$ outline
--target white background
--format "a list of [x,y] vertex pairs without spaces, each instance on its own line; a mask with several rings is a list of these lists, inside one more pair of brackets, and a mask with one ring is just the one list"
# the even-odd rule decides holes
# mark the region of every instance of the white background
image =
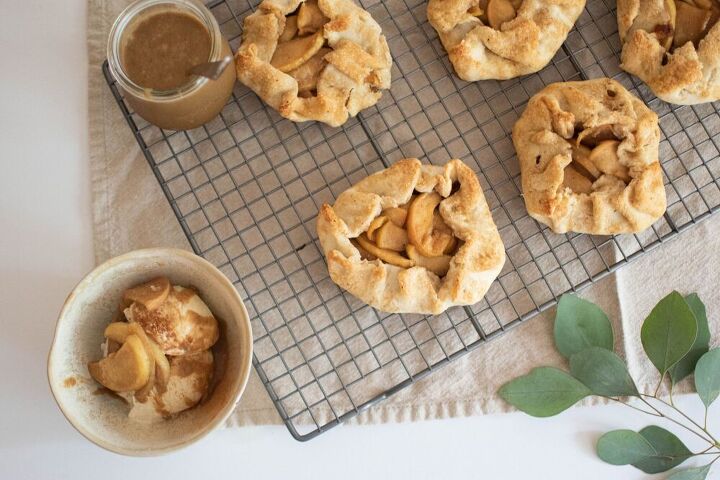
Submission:
[[[296,443],[282,426],[221,430],[185,451],[154,459],[130,459],[105,452],[82,438],[63,418],[52,399],[46,380],[45,363],[56,316],[64,299],[77,281],[93,267],[88,169],[85,0],[41,1],[0,0],[0,235],[0,479],[101,478],[190,477],[203,474],[203,478],[392,478],[539,478],[570,479],[649,478],[631,467],[615,467],[603,464],[594,454],[594,444],[600,433],[617,428],[639,429],[655,420],[620,405],[573,409],[553,419],[534,419],[519,413],[423,423],[338,428],[308,443]],[[679,403],[699,419],[702,410],[696,397],[686,397]],[[697,451],[699,445],[686,435],[680,435]]]

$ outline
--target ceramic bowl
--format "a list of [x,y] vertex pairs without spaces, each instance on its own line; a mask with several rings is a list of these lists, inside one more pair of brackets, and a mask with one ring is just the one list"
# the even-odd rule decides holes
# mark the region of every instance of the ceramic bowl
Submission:
[[[250,373],[252,353],[252,332],[247,312],[239,295],[231,283],[218,269],[202,258],[183,250],[158,248],[134,251],[109,260],[95,269],[80,282],[68,297],[59,316],[48,360],[48,376],[51,390],[63,414],[80,433],[99,446],[117,453],[135,456],[159,455],[187,446],[200,439],[225,421],[242,395]],[[221,339],[218,343],[226,354],[218,356],[220,373],[209,397],[199,405],[167,420],[150,425],[128,420],[128,406],[114,395],[100,394],[99,385],[88,374],[86,363],[100,358],[104,330],[116,312],[124,290],[159,276],[167,276],[173,284],[194,287],[220,322]]]

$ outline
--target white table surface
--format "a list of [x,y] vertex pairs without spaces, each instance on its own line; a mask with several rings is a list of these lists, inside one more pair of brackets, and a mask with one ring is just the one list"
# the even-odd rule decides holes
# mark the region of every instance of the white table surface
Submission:
[[[256,427],[219,431],[186,450],[160,458],[130,459],[103,451],[80,436],[61,415],[52,398],[46,380],[46,358],[57,313],[63,300],[78,280],[93,267],[88,169],[85,20],[85,1],[0,0],[0,196],[0,306],[0,479],[115,478],[147,478],[158,475],[188,478],[201,473],[206,478],[390,478],[543,478],[568,479],[649,478],[631,467],[612,467],[596,459],[593,446],[600,433],[617,428],[641,428],[654,420],[621,406],[575,408],[553,419],[534,419],[519,413],[420,423],[371,426],[342,426],[308,443],[297,443],[282,426]],[[696,397],[685,397],[679,403],[699,419],[702,410]],[[684,434],[680,436],[696,449],[698,444]]]

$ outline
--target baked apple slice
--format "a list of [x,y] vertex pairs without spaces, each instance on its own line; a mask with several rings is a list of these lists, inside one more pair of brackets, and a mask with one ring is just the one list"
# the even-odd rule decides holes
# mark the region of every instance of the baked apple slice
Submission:
[[499,31],[503,24],[515,18],[517,13],[515,8],[510,0],[489,0],[487,8],[487,13],[488,21],[491,27]]
[[423,267],[431,271],[440,277],[446,276],[450,266],[451,256],[447,255],[443,255],[435,257],[427,257],[422,255],[418,252],[417,248],[409,244],[406,248],[406,252],[409,258],[415,262],[416,266]]
[[379,229],[388,221],[387,217],[381,215],[375,218],[371,223],[366,233],[367,238],[371,241],[375,242],[375,232]]
[[307,0],[300,5],[297,18],[297,23],[299,35],[304,35],[317,32],[322,29],[323,25],[329,21],[329,20],[319,8],[317,0]]
[[601,142],[607,140],[617,140],[611,124],[604,124],[582,130],[578,135],[576,142],[576,146],[584,145],[592,148],[596,146]]
[[407,210],[399,207],[395,207],[384,210],[382,213],[382,215],[388,218],[392,222],[399,227],[404,227],[407,216]]
[[281,43],[289,41],[296,37],[298,33],[298,27],[297,16],[294,15],[286,17],[286,21],[284,29],[278,40],[280,44]]
[[572,145],[572,161],[577,163],[581,167],[587,171],[589,175],[596,179],[601,176],[602,173],[590,159],[591,149],[582,145]]
[[406,222],[406,226],[410,243],[412,243],[422,255],[430,257],[442,256],[454,240],[453,234],[434,227],[434,211],[443,198],[436,192],[430,193],[422,193],[413,201],[409,208]]
[[316,54],[323,46],[325,40],[321,31],[306,37],[298,37],[283,43],[279,43],[271,60],[271,65],[283,72],[287,73],[301,66]]
[[310,92],[316,89],[319,77],[327,63],[324,59],[324,56],[332,50],[328,48],[321,48],[317,53],[306,62],[299,67],[288,73],[298,81],[298,89],[300,93]]
[[385,262],[403,268],[411,268],[416,264],[411,260],[404,257],[397,252],[380,248],[368,240],[366,236],[363,234],[356,239],[362,248],[372,255]]
[[405,250],[405,248],[408,243],[408,235],[405,229],[399,227],[391,221],[386,221],[384,225],[375,232],[375,243],[380,248],[401,252]]
[[606,140],[597,145],[592,151],[589,158],[592,163],[602,172],[606,174],[612,175],[622,180],[627,183],[631,180],[627,167],[620,163],[617,153],[617,149],[620,142],[616,140]]
[[673,46],[677,48],[682,46],[688,42],[693,42],[696,46],[704,36],[711,16],[711,10],[702,8],[681,1],[676,5],[677,13],[673,42]]
[[570,164],[564,168],[564,173],[562,185],[569,188],[575,193],[588,194],[592,192],[592,181],[583,175],[571,164]]

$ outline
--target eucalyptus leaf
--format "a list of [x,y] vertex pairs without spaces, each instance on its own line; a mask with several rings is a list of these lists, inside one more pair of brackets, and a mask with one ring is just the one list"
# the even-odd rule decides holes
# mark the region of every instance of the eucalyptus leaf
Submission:
[[599,458],[608,463],[614,465],[629,465],[655,455],[656,451],[644,437],[635,431],[629,430],[617,430],[606,433],[599,438],[596,448]]
[[591,347],[573,355],[570,359],[570,370],[573,376],[589,388],[594,394],[606,396],[638,396],[638,390],[629,374],[625,363],[613,352],[600,347]]
[[546,417],[555,415],[565,410],[583,398],[591,394],[590,390],[584,385],[564,371],[551,367],[537,367],[525,376],[519,377],[503,385],[499,391],[500,396],[509,403],[527,414],[538,417]]
[[700,467],[690,468],[677,471],[672,474],[668,477],[668,480],[705,480],[711,468],[711,464]]
[[555,342],[558,350],[567,358],[589,347],[596,346],[613,351],[613,333],[612,326],[605,313],[597,305],[571,294],[565,294],[559,299],[554,327]]
[[666,471],[680,464],[694,455],[682,442],[681,440],[672,433],[658,426],[647,426],[639,432],[649,443],[656,451],[655,455],[643,459],[631,464],[646,473],[652,474]]
[[659,302],[653,309],[642,325],[641,332],[641,339],[644,350],[653,364],[658,370],[663,375],[690,351],[695,341],[698,329],[698,325],[692,310],[683,297],[678,292],[674,291]]
[[697,335],[694,343],[689,352],[669,370],[672,383],[676,384],[693,372],[697,362],[702,355],[707,352],[709,348],[710,334],[705,306],[696,293],[685,296],[686,301],[692,310],[697,322],[698,328]]
[[708,407],[715,401],[720,393],[720,348],[715,348],[704,354],[698,361],[695,370],[695,383],[697,392],[705,406]]

